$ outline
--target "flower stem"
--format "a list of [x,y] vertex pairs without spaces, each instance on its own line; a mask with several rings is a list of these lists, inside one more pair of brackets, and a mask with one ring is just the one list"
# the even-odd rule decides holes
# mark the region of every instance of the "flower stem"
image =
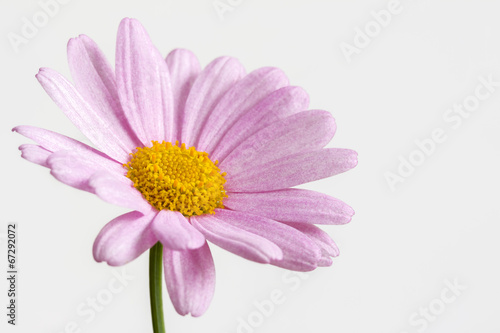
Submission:
[[149,273],[150,297],[153,331],[155,333],[165,333],[163,312],[162,289],[162,252],[163,246],[159,241],[150,250]]

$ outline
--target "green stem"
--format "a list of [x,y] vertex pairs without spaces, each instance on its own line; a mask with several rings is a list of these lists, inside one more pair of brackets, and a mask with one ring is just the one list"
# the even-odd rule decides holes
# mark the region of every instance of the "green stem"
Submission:
[[152,318],[153,330],[154,333],[165,333],[163,312],[162,289],[162,250],[163,249],[162,244],[158,241],[150,250],[149,274],[150,286],[150,298]]

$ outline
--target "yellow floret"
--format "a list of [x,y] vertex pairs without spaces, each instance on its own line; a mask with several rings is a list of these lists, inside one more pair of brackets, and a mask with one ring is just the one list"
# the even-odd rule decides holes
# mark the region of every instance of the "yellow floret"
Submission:
[[212,162],[206,152],[199,152],[193,147],[187,148],[183,142],[180,146],[178,141],[174,144],[164,141],[160,143],[152,141],[153,147],[138,147],[128,163],[123,165],[127,170],[127,177],[132,180],[136,189],[140,191],[145,199],[158,210],[166,209],[180,212],[185,216],[214,214],[214,208],[224,208],[223,199],[227,197],[224,187],[226,173],[221,173],[221,170],[217,167],[218,161]]

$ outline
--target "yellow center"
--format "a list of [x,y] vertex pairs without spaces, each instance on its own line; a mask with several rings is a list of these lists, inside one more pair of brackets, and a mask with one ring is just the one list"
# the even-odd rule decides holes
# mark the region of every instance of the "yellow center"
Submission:
[[223,186],[226,181],[224,177],[226,173],[221,173],[217,165],[219,161],[212,162],[206,152],[199,152],[193,147],[187,149],[184,143],[179,147],[178,140],[174,145],[169,142],[162,142],[152,141],[153,147],[138,147],[128,163],[123,165],[127,170],[127,177],[132,180],[136,189],[140,191],[146,200],[158,210],[166,209],[179,212],[186,216],[209,214],[214,214],[214,208],[224,208],[222,201],[227,196]]

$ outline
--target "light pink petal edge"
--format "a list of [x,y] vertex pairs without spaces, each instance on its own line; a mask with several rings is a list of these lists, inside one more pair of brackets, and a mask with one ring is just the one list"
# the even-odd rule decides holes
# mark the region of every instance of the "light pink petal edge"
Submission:
[[175,309],[181,315],[186,315],[190,313],[193,317],[198,317],[205,313],[208,308],[213,296],[215,288],[215,268],[212,256],[206,241],[203,246],[194,250],[177,251],[166,248],[163,249],[163,256],[165,279],[168,292]]
[[152,247],[157,241],[149,226],[155,215],[156,214],[144,215],[139,212],[133,211],[120,216],[114,219],[110,222],[101,230],[96,239],[93,246],[93,251],[94,259],[98,262],[106,262],[112,266],[121,266],[135,259],[144,252]]

